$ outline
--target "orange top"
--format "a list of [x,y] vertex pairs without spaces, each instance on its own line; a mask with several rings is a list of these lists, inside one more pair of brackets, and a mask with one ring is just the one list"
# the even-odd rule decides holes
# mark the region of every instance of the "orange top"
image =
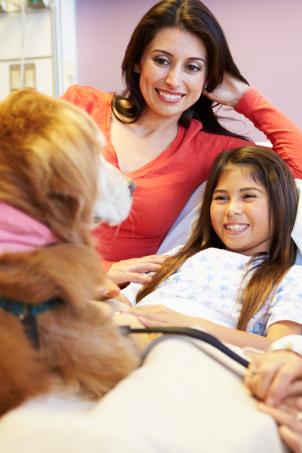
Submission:
[[[106,261],[105,268],[109,267],[111,262],[154,254],[190,196],[197,186],[207,179],[210,168],[216,156],[224,150],[247,145],[247,141],[237,138],[204,132],[199,121],[193,120],[187,129],[179,126],[177,135],[173,142],[156,158],[142,167],[127,174],[136,185],[131,213],[126,221],[115,228],[100,224],[94,232],[97,242],[97,249]],[[250,119],[270,140],[274,149],[291,167],[295,177],[302,177],[302,132],[281,113],[268,103],[255,88],[251,88],[243,95],[235,109]],[[107,160],[118,167],[118,160],[110,138],[110,131],[112,114],[111,105],[112,95],[87,86],[71,86],[63,97],[84,109],[93,118],[105,135],[107,144],[103,151]]]

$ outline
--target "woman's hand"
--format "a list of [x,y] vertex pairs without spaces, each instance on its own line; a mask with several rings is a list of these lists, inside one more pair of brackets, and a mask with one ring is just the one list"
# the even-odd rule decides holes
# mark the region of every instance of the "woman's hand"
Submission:
[[110,278],[106,277],[105,276],[104,282],[102,285],[97,287],[95,297],[96,300],[104,301],[110,299],[120,296],[120,289],[117,285],[117,284],[113,282]]
[[302,398],[296,400],[296,407],[284,405],[277,409],[263,404],[258,405],[259,410],[273,417],[277,423],[280,436],[285,443],[289,449],[295,453],[301,453],[302,449],[302,411]]
[[245,377],[245,382],[247,386],[257,398],[272,406],[277,406],[287,398],[298,396],[302,396],[302,358],[294,352],[283,350],[265,353],[252,359],[249,368]]
[[228,106],[235,107],[245,92],[249,89],[249,85],[244,82],[229,75],[229,74],[225,73],[222,83],[215,88],[212,92],[207,92],[205,89],[205,95],[211,100],[220,104]]
[[151,279],[151,275],[146,275],[151,272],[156,272],[161,266],[164,262],[167,256],[163,255],[150,255],[145,257],[129,259],[116,262],[112,264],[108,271],[108,276],[112,281],[118,285],[121,285],[126,283],[133,282],[144,284],[149,283]]

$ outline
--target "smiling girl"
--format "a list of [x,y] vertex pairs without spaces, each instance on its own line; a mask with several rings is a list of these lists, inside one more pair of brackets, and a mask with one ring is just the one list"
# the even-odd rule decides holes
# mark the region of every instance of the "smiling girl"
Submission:
[[290,235],[295,221],[298,198],[295,182],[286,164],[272,151],[264,147],[248,146],[225,152],[218,156],[210,173],[199,218],[187,244],[168,258],[162,267],[153,277],[151,283],[142,288],[136,284],[129,285],[123,292],[132,303],[139,302],[138,307],[130,310],[145,326],[180,325],[201,327],[223,340],[242,346],[250,345],[260,348],[267,347],[266,336],[269,342],[285,335],[302,333],[302,294],[301,289],[302,267],[294,265],[297,249]]

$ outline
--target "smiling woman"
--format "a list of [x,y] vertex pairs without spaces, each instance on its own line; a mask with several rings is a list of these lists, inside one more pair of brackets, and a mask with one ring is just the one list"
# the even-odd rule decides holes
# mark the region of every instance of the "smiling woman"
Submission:
[[95,230],[99,251],[104,260],[110,276],[117,283],[136,282],[145,283],[151,280],[147,273],[157,270],[166,258],[155,254],[164,238],[192,193],[208,176],[211,166],[217,155],[226,150],[247,144],[245,139],[227,130],[220,124],[216,108],[217,104],[228,105],[251,120],[269,139],[274,149],[291,167],[296,177],[302,176],[302,132],[271,105],[263,97],[255,88],[251,88],[235,64],[222,29],[214,16],[200,0],[163,0],[147,11],[136,27],[129,41],[122,64],[125,87],[123,94],[108,93],[86,86],[73,86],[68,89],[64,97],[87,111],[106,135],[107,144],[103,150],[105,158],[126,173],[136,185],[132,210],[129,217],[117,230],[104,225]]
[[[202,93],[206,81],[207,71],[207,51],[201,40],[188,32],[175,28],[165,28],[159,31],[146,49],[138,66],[138,71],[140,75],[140,79],[139,84],[141,93],[145,101],[146,105],[143,115],[155,123],[155,121],[163,121],[164,119],[178,123],[181,116],[185,111],[198,101]],[[157,154],[161,150],[157,148]]]

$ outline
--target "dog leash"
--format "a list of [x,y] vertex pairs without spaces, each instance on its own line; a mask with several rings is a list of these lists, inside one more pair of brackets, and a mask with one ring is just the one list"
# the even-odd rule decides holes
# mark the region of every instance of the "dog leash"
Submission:
[[190,337],[196,339],[200,340],[214,347],[238,363],[242,365],[247,369],[249,365],[249,361],[245,359],[231,349],[214,336],[201,330],[187,327],[159,327],[133,328],[129,326],[125,325],[126,326],[120,326],[121,333],[125,335],[131,334],[150,333],[159,333],[165,335],[169,334],[170,335],[181,335]]

